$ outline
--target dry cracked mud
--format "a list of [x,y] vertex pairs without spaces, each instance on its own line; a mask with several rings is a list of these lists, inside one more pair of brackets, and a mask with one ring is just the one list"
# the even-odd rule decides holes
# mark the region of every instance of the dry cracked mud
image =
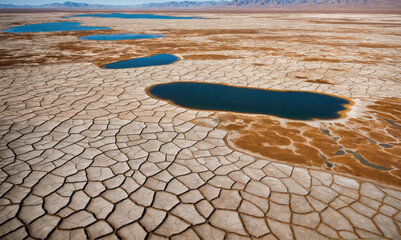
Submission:
[[[73,18],[67,21],[81,21],[83,25],[106,26],[113,29],[102,31],[39,33],[0,33],[0,237],[6,239],[144,239],[339,239],[401,239],[401,34],[401,16],[388,14],[336,14],[190,13],[210,19],[174,20]],[[269,89],[311,91],[345,97],[352,101],[349,111],[340,119],[321,121],[296,121],[270,116],[191,110],[175,106],[147,95],[144,90],[151,85],[175,81],[209,82]],[[171,65],[131,69],[110,70],[101,68],[103,64],[122,59],[152,55],[159,53],[175,54],[183,59]],[[48,13],[0,13],[0,30],[24,24],[59,21],[69,13]],[[111,33],[126,32],[164,34],[165,38],[111,42],[83,41],[77,37],[95,33]],[[176,15],[190,15],[183,13],[170,13]]]

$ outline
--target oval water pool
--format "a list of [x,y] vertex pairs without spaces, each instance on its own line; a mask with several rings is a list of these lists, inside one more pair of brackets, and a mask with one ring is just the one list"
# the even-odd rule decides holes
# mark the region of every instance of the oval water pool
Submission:
[[156,55],[148,57],[138,58],[137,58],[126,60],[116,62],[104,65],[103,67],[107,69],[114,69],[133,68],[144,67],[153,66],[164,65],[173,63],[179,60],[179,58],[173,55],[167,54],[158,54]]
[[[83,14],[73,15],[69,17],[92,17],[109,18],[113,18],[132,19],[202,19],[204,18],[194,17],[183,17],[167,16],[163,15],[145,14],[133,14],[115,13],[109,13],[105,14]],[[68,17],[61,17],[64,18],[70,18]]]
[[338,112],[346,110],[346,105],[351,103],[345,99],[328,95],[309,92],[293,91],[280,91],[230,86],[219,84],[188,82],[176,82],[171,83],[155,85],[147,89],[147,93],[151,96],[160,99],[168,101],[180,106],[193,109],[219,111],[227,111],[243,113],[264,114],[285,118],[299,120],[326,119],[335,119],[341,116]]
[[79,22],[53,22],[51,23],[46,23],[34,24],[24,25],[16,27],[14,27],[4,30],[4,32],[16,33],[33,32],[46,32],[67,31],[75,31],[96,30],[102,30],[111,29],[107,27],[85,26],[81,26]]
[[139,34],[129,33],[126,33],[122,34],[115,34],[95,35],[90,35],[81,37],[78,39],[86,40],[90,40],[107,41],[126,40],[136,39],[140,39],[159,38],[164,37],[164,35],[146,34]]

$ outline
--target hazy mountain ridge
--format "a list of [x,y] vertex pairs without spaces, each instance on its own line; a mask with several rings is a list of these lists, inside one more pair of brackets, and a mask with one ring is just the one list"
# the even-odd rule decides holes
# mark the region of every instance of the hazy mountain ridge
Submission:
[[109,5],[93,4],[73,2],[67,1],[63,3],[55,3],[39,5],[24,5],[4,4],[0,4],[0,8],[34,8],[57,9],[188,9],[211,8],[220,8],[220,9],[237,7],[242,8],[401,8],[401,0],[236,0],[226,1],[222,0],[220,1],[207,1],[203,2],[199,1],[185,1],[179,2],[175,1],[159,3],[152,3],[133,5]]
[[44,4],[39,6],[39,7],[44,8],[61,8],[80,9],[82,8],[87,9],[108,8],[114,7],[112,6],[114,5],[110,5],[92,4],[85,3],[71,2],[67,1],[67,2],[62,3],[58,3]]
[[401,7],[401,1],[397,0],[232,0],[228,5],[232,6],[253,7],[314,7],[369,7],[369,6],[373,7],[377,6],[378,7],[391,7],[396,6]]
[[0,4],[0,8],[44,8],[65,9],[102,9],[123,8],[133,8],[137,5],[111,5],[93,4],[65,1],[67,2],[61,3],[54,3],[38,5],[24,5],[4,4]]
[[30,8],[34,6],[28,5],[22,5],[6,4],[0,4],[0,8]]
[[183,1],[181,2],[174,2],[154,3],[150,3],[146,4],[138,5],[138,7],[145,8],[172,8],[176,9],[181,8],[202,8],[209,7],[222,6],[230,2],[226,1],[207,1],[203,2],[195,1]]
[[152,3],[133,5],[109,5],[95,4],[81,3],[67,1],[63,3],[55,3],[39,5],[24,5],[4,4],[0,4],[0,8],[35,8],[58,9],[138,9],[161,8],[202,8],[207,7],[218,6],[229,3],[227,1],[207,1],[203,2],[199,1],[191,1],[175,2],[177,1],[158,3]]

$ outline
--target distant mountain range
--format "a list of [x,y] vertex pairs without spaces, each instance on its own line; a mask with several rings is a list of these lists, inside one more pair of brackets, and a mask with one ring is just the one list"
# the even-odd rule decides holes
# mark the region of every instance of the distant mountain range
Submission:
[[109,5],[93,4],[73,2],[67,1],[63,3],[55,3],[39,5],[24,5],[4,4],[0,4],[0,8],[30,8],[53,9],[161,9],[168,8],[172,9],[187,8],[205,8],[225,5],[230,2],[222,0],[223,1],[190,1],[174,2],[176,1],[157,3],[153,3],[134,5]]
[[355,8],[401,8],[401,0],[234,0],[228,1],[223,0],[219,1],[183,1],[179,2],[175,1],[158,3],[152,3],[136,5],[109,5],[93,4],[73,2],[68,1],[63,3],[55,3],[39,5],[24,5],[0,4],[0,8],[29,8],[62,9],[144,9],[184,9],[217,8],[221,9],[226,8],[294,8],[312,8],[316,7],[327,8],[337,7],[344,8],[350,7]]
[[126,8],[127,7],[133,7],[128,5],[126,6],[107,5],[93,4],[84,3],[65,1],[67,2],[61,3],[53,3],[40,5],[35,7],[41,8],[45,8],[64,9],[100,9],[120,7]]
[[231,0],[227,5],[234,6],[257,7],[292,7],[290,8],[299,7],[346,7],[380,7],[378,8],[388,7],[390,8],[396,6],[401,7],[401,0]]
[[171,2],[155,3],[151,3],[139,5],[137,5],[137,7],[142,8],[148,8],[153,9],[162,8],[160,9],[168,8],[172,9],[189,8],[207,8],[228,5],[229,1],[183,1],[179,2]]

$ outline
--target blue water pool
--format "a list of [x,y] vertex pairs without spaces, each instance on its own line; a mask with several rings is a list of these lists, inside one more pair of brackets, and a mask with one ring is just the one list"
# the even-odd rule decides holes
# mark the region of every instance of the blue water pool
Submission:
[[139,58],[135,58],[133,59],[120,61],[104,65],[103,67],[107,69],[117,69],[130,68],[134,68],[152,66],[164,65],[173,63],[179,60],[179,58],[173,55],[167,54],[159,54],[154,56]]
[[111,29],[107,27],[85,26],[81,26],[79,22],[53,22],[51,23],[32,24],[15,27],[14,27],[4,30],[4,32],[16,33],[31,32],[46,32],[67,31],[74,31],[95,30],[102,30]]
[[350,103],[347,100],[332,96],[310,92],[288,91],[279,91],[230,86],[218,84],[187,82],[179,82],[177,83],[160,84],[151,87],[147,90],[148,94],[159,99],[166,100],[180,106],[193,109],[219,111],[227,111],[243,113],[265,114],[272,115],[284,118],[300,120],[325,119],[333,119],[341,117],[339,112],[346,109],[345,105]]
[[126,34],[116,34],[96,35],[91,35],[80,37],[79,39],[87,40],[91,40],[110,41],[122,40],[139,39],[158,38],[164,37],[164,35],[144,34],[124,33]]
[[[203,18],[195,17],[178,17],[161,15],[147,14],[132,14],[114,13],[110,13],[106,14],[82,14],[70,16],[71,17],[91,17],[110,18],[114,18],[133,19],[201,19]],[[65,18],[70,18],[68,17],[62,17]]]

